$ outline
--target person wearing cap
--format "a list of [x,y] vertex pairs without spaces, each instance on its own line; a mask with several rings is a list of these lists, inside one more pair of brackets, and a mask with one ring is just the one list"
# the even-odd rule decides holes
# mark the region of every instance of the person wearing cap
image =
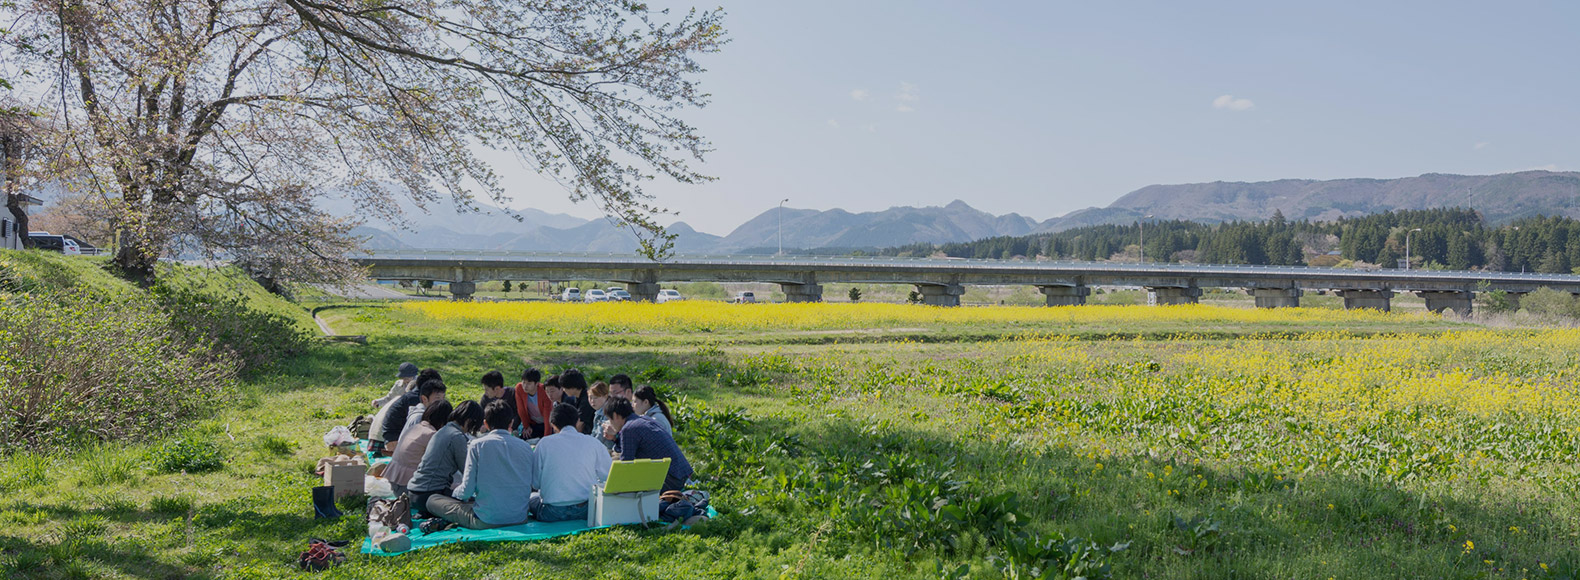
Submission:
[[416,379],[420,369],[412,362],[403,362],[399,366],[396,380],[386,395],[372,401],[372,407],[381,409],[388,403],[398,398],[411,390],[415,389],[417,385]]
[[410,362],[402,362],[398,369],[397,379],[387,395],[372,401],[378,412],[374,415],[368,437],[370,445],[369,449],[375,456],[384,455],[385,440],[382,427],[395,403],[417,389],[421,373],[416,365]]

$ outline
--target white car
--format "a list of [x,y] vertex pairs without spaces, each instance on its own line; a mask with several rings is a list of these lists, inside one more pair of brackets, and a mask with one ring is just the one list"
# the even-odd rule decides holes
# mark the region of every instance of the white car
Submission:
[[608,296],[604,290],[594,288],[587,291],[582,299],[585,302],[605,302],[609,300]]
[[756,303],[754,291],[743,291],[738,293],[733,300],[734,303]]
[[75,239],[61,235],[56,235],[43,231],[31,231],[27,236],[37,249],[58,252],[67,255],[82,255],[80,247]]
[[618,287],[610,287],[605,291],[610,301],[629,301],[632,297],[625,289]]
[[574,302],[583,300],[579,288],[566,288],[560,297],[561,301],[568,302]]
[[656,303],[663,303],[671,301],[680,301],[684,300],[681,294],[675,289],[661,289],[656,298]]

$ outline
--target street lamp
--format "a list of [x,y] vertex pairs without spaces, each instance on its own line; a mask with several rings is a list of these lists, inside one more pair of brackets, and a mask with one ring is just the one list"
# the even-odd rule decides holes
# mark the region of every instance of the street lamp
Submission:
[[780,202],[779,209],[777,213],[778,219],[778,252],[775,256],[782,256],[783,251],[782,234],[782,225],[783,221],[782,216],[784,204],[790,200],[787,197]]
[[1145,246],[1144,229],[1145,219],[1149,219],[1154,216],[1149,214],[1150,215],[1145,215],[1139,223],[1140,229],[1140,259],[1139,263],[1145,264]]
[[1405,268],[1407,270],[1411,270],[1411,253],[1410,238],[1412,233],[1422,231],[1422,228],[1415,228],[1407,231],[1407,236]]

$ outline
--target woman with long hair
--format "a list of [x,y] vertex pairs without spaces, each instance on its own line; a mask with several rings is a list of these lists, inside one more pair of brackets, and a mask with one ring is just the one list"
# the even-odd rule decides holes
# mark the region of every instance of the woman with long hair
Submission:
[[660,399],[652,387],[644,385],[635,390],[632,402],[634,410],[639,414],[655,421],[668,433],[673,434],[673,427],[674,423],[673,416],[669,410],[666,403]]

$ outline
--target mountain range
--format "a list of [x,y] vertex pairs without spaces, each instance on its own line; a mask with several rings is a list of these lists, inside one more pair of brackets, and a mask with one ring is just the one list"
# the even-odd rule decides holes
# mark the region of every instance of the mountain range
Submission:
[[[882,211],[855,213],[844,210],[771,209],[747,221],[723,237],[697,231],[681,221],[668,229],[677,236],[675,251],[680,254],[771,253],[778,248],[779,221],[782,217],[785,249],[890,247],[920,242],[944,243],[1063,230],[1090,225],[1130,223],[1142,218],[1212,222],[1267,219],[1277,210],[1289,219],[1331,220],[1393,210],[1457,207],[1475,208],[1493,225],[1540,214],[1580,218],[1580,172],[1527,171],[1485,176],[1434,174],[1394,179],[1284,180],[1264,182],[1225,182],[1147,186],[1126,195],[1104,208],[1092,207],[1042,221],[1016,214],[992,215],[958,200],[941,207],[893,207]],[[479,204],[479,212],[467,212],[439,203],[423,211],[407,204],[408,228],[369,223],[354,229],[369,250],[416,249],[485,249],[549,252],[631,253],[638,248],[635,236],[604,219],[590,220],[531,209],[516,210],[519,221],[500,208]],[[348,216],[353,208],[330,205],[326,210]]]

